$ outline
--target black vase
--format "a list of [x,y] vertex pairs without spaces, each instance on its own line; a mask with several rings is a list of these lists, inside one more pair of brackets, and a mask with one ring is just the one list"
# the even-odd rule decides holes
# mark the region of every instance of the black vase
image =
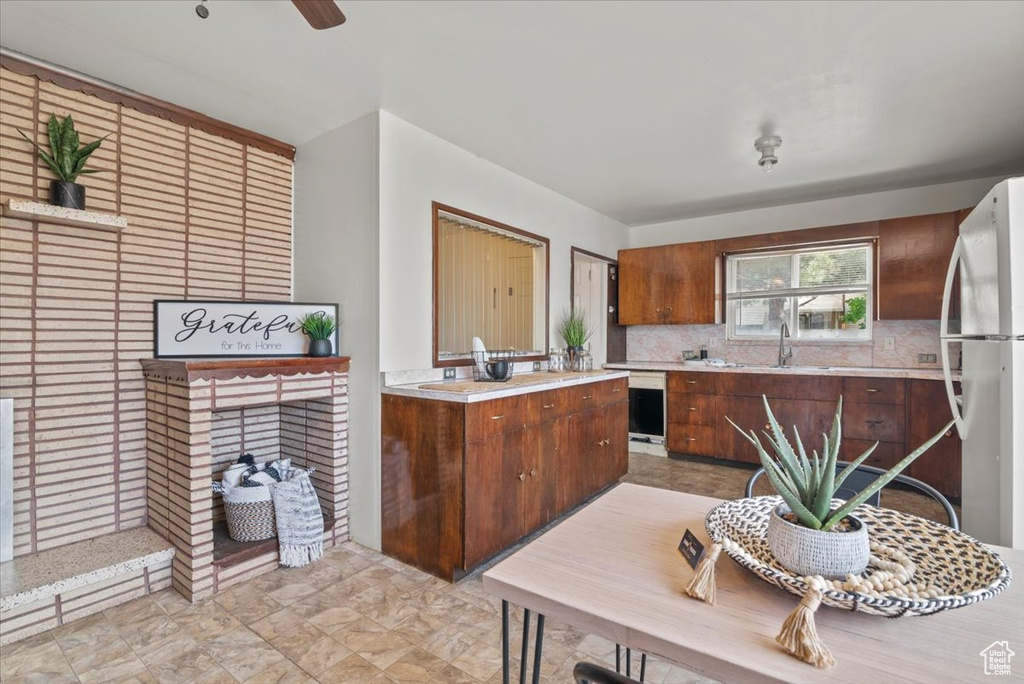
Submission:
[[311,340],[309,345],[308,356],[313,357],[328,357],[332,355],[332,342],[328,339],[324,339],[322,340]]
[[53,205],[68,208],[81,210],[85,210],[85,194],[86,188],[82,185],[77,183],[55,180],[51,182],[51,196],[50,203]]

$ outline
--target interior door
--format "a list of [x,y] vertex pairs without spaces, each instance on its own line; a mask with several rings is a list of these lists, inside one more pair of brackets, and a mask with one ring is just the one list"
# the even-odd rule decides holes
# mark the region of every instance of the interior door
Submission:
[[607,270],[608,278],[607,299],[608,303],[607,314],[607,362],[612,363],[624,363],[627,359],[626,347],[627,341],[626,327],[619,324],[619,268],[617,263],[610,263]]

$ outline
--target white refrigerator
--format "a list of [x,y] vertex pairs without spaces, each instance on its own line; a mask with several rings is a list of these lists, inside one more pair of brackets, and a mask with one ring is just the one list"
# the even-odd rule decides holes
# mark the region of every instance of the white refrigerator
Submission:
[[[997,184],[961,224],[946,278],[940,326],[942,357],[947,393],[962,443],[962,525],[965,532],[987,543],[1024,548],[1024,178],[1012,178]],[[961,395],[954,395],[950,343],[962,343]],[[958,334],[949,329],[949,304],[958,272],[961,314]]]

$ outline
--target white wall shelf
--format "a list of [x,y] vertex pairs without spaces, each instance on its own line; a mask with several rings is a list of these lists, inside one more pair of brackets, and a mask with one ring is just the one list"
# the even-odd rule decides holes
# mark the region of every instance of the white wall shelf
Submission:
[[113,231],[119,231],[128,227],[127,218],[121,216],[90,211],[67,208],[26,200],[12,198],[3,203],[2,208],[3,215],[12,217],[72,226]]

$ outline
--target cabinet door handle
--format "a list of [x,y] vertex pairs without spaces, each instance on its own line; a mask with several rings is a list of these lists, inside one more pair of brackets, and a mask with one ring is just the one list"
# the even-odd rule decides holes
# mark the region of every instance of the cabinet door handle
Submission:
[[697,381],[693,380],[686,380],[686,383],[689,384],[697,384]]
[[871,393],[876,393],[881,391],[880,389],[874,388],[866,388],[866,392]]
[[612,393],[617,393],[621,392],[621,388],[614,388],[613,390],[612,388]]
[[535,469],[531,469],[530,474],[531,477],[535,477],[537,473],[537,470]]
[[671,306],[669,306],[665,308],[666,313],[667,312],[671,312],[673,310]]
[[592,395],[585,395],[581,398],[584,400],[588,400],[592,398]]
[[947,430],[944,436],[949,437],[951,437],[953,434],[953,430]]
[[600,446],[604,446],[604,440],[600,440],[597,444],[600,448]]
[[771,428],[771,427],[770,423],[766,424],[765,425],[765,430],[770,430]]
[[525,473],[520,473],[518,477],[519,480],[521,481],[525,481],[526,476]]
[[504,414],[497,414],[499,415],[494,415],[490,418],[493,420],[497,420],[502,419],[504,418]]
[[656,313],[661,313],[662,309],[660,308],[656,308]]
[[695,411],[697,410],[696,407],[690,407],[689,406],[688,411]]
[[546,404],[542,406],[544,407],[542,408],[547,409],[553,408],[557,405],[555,404]]
[[692,442],[698,441],[694,438],[690,437],[691,438],[687,438],[687,441]]

